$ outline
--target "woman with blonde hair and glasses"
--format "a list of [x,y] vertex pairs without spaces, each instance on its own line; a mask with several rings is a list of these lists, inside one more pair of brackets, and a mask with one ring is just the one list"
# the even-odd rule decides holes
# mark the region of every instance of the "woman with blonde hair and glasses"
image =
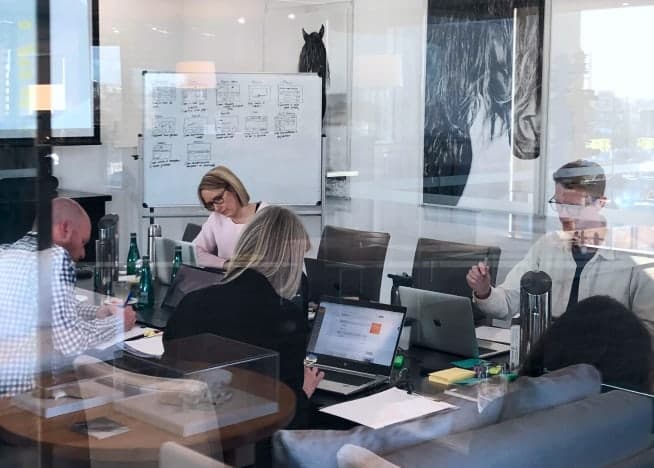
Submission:
[[224,166],[217,166],[206,173],[202,178],[197,189],[198,197],[205,208],[211,213],[194,242],[196,246],[198,255],[198,263],[203,266],[223,268],[224,262],[232,256],[239,237],[244,228],[251,220],[257,211],[267,205],[262,202],[250,203],[250,197],[242,182],[231,170]]
[[205,333],[210,333],[278,351],[280,356],[279,378],[296,392],[297,399],[296,417],[292,426],[302,426],[308,412],[308,401],[323,376],[323,372],[303,366],[309,329],[306,309],[291,301],[299,292],[302,276],[303,257],[310,247],[308,235],[298,217],[286,208],[270,206],[259,211],[243,232],[237,243],[233,257],[225,264],[226,274],[220,284],[192,292],[183,298],[167,325],[163,343],[173,339]]

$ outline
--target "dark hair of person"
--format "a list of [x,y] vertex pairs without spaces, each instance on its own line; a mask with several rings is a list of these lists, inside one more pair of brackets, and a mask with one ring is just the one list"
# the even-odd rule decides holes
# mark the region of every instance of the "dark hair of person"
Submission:
[[652,360],[652,347],[650,335],[639,318],[618,301],[608,296],[593,296],[581,301],[565,313],[552,324],[528,354],[520,370],[520,375],[539,376],[546,370],[551,371],[576,364],[584,363],[592,365],[598,369],[604,383],[635,390],[648,390],[650,382],[650,371]]
[[604,197],[606,183],[606,179],[604,171],[600,165],[591,161],[579,159],[564,165],[555,171],[553,175],[554,182],[561,185],[565,188],[587,192],[593,199]]

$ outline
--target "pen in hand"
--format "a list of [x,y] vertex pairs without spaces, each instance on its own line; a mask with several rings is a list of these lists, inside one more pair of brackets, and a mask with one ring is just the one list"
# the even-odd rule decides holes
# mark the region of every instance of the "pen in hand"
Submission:
[[488,262],[488,257],[486,256],[481,263],[484,268],[482,270],[480,267],[480,272],[484,277],[487,276],[488,272],[488,267],[489,269]]
[[124,302],[123,307],[124,308],[128,306],[129,302],[130,301],[132,297],[131,290],[130,290]]

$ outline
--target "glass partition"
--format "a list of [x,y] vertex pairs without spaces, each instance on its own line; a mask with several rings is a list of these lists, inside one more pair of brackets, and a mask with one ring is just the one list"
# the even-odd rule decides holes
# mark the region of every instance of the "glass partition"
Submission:
[[[268,466],[284,453],[301,465],[335,463],[342,444],[361,445],[387,460],[402,466],[438,465],[438,457],[451,457],[464,465],[477,463],[477,441],[499,441],[484,455],[503,467],[547,459],[552,464],[608,465],[646,454],[652,425],[652,335],[654,328],[654,234],[650,213],[654,199],[654,102],[650,88],[653,1],[573,0],[164,0],[13,3],[0,0],[0,171],[0,431],[0,457],[11,456],[19,466],[33,466],[34,456],[44,463],[163,465],[180,445],[235,466]],[[355,423],[318,413],[317,408],[344,400],[319,387],[319,362],[306,359],[306,343],[323,296],[344,296],[406,307],[403,335],[382,380],[453,404],[460,409],[403,424],[414,439],[399,445],[383,429],[331,446],[332,433],[316,432],[321,453],[307,456],[282,429],[351,429]],[[196,336],[207,333],[255,347],[264,358],[238,366],[239,389],[266,398],[265,410],[187,433],[166,430],[171,414],[200,405],[230,406],[208,394],[204,377],[186,371],[164,376],[173,388],[155,403],[171,401],[160,420],[147,394],[100,384],[115,375],[151,382],[161,377],[146,374],[187,368],[170,353],[169,337],[181,338],[194,361],[212,363],[218,353],[197,345]],[[381,332],[376,322],[353,331],[344,320],[333,332],[362,346]],[[467,364],[473,374],[463,387],[429,373]],[[457,454],[440,439],[438,418],[451,418]],[[95,263],[95,239],[111,243],[112,267]],[[99,270],[116,288],[99,291],[93,277]],[[569,440],[584,440],[584,446],[612,447],[583,454]],[[115,410],[121,398],[136,406]],[[146,419],[135,414],[152,405]],[[531,457],[522,463],[517,446]],[[529,444],[514,435],[529,432]],[[357,371],[376,360],[357,362]],[[35,444],[48,450],[24,450]]]

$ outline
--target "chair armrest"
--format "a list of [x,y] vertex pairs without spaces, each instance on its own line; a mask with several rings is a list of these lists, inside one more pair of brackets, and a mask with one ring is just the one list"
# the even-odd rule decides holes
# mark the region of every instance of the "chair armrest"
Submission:
[[392,280],[392,284],[390,293],[391,303],[393,305],[400,305],[399,291],[399,287],[402,286],[409,287],[413,286],[413,278],[405,272],[401,274],[389,274],[386,276]]
[[398,286],[396,287],[402,286],[411,287],[413,284],[413,280],[412,276],[405,272],[401,274],[387,274],[388,278],[392,279],[393,283],[393,286]]

